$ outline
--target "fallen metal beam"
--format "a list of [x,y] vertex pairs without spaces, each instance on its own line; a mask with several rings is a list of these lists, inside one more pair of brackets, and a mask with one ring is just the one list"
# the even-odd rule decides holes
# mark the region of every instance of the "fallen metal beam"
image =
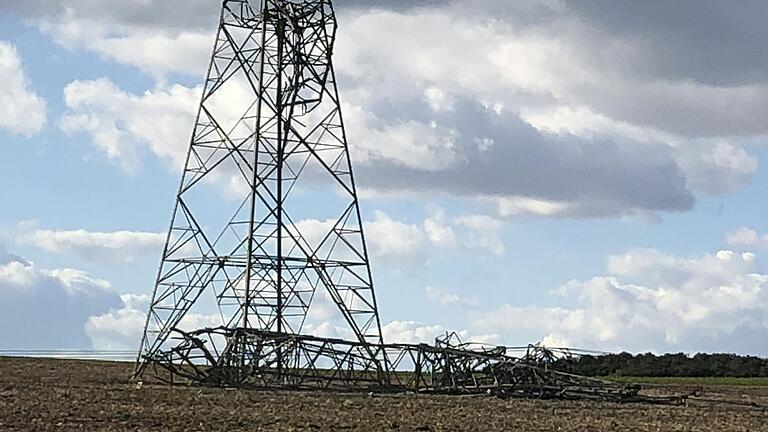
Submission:
[[[454,335],[436,340],[436,344],[366,344],[355,341],[271,332],[244,328],[233,329],[222,327],[191,332],[174,331],[178,345],[144,360],[152,367],[154,377],[166,383],[238,388],[349,391],[392,393],[411,392],[415,393],[463,395],[485,394],[503,398],[588,399],[622,402],[640,402],[682,404],[685,398],[650,398],[639,394],[641,387],[636,385],[621,385],[553,370],[549,365],[559,354],[540,347],[530,347],[524,355],[518,357],[508,354],[506,347],[476,347],[458,342]],[[371,360],[370,351],[385,359],[387,365]]]

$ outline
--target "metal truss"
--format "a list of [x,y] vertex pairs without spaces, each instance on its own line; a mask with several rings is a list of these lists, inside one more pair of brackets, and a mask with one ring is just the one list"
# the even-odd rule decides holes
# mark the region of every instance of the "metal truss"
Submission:
[[[219,28],[182,179],[140,349],[136,374],[142,376],[149,363],[174,361],[173,354],[179,350],[169,338],[191,314],[205,292],[213,293],[224,328],[300,334],[313,300],[322,290],[330,297],[360,348],[360,355],[371,372],[385,378],[380,325],[332,60],[337,25],[331,0],[257,0],[225,0]],[[296,217],[305,217],[307,195],[324,194],[329,197],[324,218],[310,230]],[[242,198],[211,207],[210,188],[224,184],[231,191],[241,191]],[[282,345],[273,358],[276,371],[287,369],[292,360],[282,355]],[[240,363],[246,362],[249,353],[242,349]],[[237,350],[233,348],[224,355],[227,360]]]
[[[562,373],[549,368],[549,362],[561,355],[570,355],[567,351],[558,353],[539,347],[528,347],[520,357],[511,355],[506,347],[487,348],[460,343],[454,335],[436,340],[435,345],[419,344],[389,344],[381,346],[388,364],[388,377],[376,373],[364,343],[300,335],[284,334],[248,329],[215,328],[190,332],[176,332],[181,343],[152,363],[157,369],[153,376],[169,384],[194,384],[207,386],[267,389],[385,392],[409,392],[431,394],[488,394],[503,398],[590,399],[623,402],[683,403],[681,398],[653,398],[639,395],[640,386],[623,386],[600,380]],[[280,355],[290,360],[278,369]]]

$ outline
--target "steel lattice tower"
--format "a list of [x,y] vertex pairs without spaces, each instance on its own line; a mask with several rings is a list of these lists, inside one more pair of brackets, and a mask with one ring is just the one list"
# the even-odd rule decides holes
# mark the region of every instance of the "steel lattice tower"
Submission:
[[[481,346],[462,343],[455,333],[436,339],[435,344],[384,344],[331,56],[337,27],[331,0],[226,0],[191,142],[137,360],[135,379],[153,378],[172,383],[268,388],[403,391],[449,394],[493,394],[500,397],[581,398],[634,402],[668,403],[671,399],[640,396],[638,386],[622,386],[551,370],[554,351],[530,345],[521,358],[510,355],[514,348]],[[326,296],[346,329],[340,339],[307,334],[305,326],[319,295]],[[560,350],[559,355],[570,356],[570,350]]]
[[[271,334],[277,339],[301,334],[314,298],[327,292],[349,330],[350,338],[362,348],[362,368],[385,376],[380,325],[334,71],[331,60],[337,25],[331,0],[225,0],[216,41],[152,299],[137,364],[137,375],[142,376],[150,364],[177,374],[180,364],[194,362],[252,372],[257,368],[282,369],[307,367],[278,343],[268,353],[252,334]],[[203,330],[193,335],[179,328],[181,323],[201,320],[197,308],[205,305],[216,309],[221,319],[217,332]],[[206,352],[197,358],[190,353],[195,349]]]

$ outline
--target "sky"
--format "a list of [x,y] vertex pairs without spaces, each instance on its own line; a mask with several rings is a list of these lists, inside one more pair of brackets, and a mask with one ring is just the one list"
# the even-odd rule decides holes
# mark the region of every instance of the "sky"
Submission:
[[[512,346],[530,343],[629,352],[731,352],[768,356],[768,204],[762,192],[768,187],[768,171],[762,162],[768,155],[768,54],[767,3],[747,0],[735,7],[722,1],[540,0],[450,0],[394,1],[336,0],[339,29],[334,60],[365,226],[384,337],[387,342],[428,342],[446,331],[459,331],[464,339]],[[0,4],[0,349],[133,349],[138,347],[213,42],[221,2],[211,0],[167,1],[33,0]],[[321,335],[344,335],[339,323],[319,318],[310,330]]]

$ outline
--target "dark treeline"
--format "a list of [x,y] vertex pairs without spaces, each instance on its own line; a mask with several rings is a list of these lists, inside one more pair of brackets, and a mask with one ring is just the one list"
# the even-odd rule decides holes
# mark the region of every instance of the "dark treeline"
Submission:
[[557,369],[563,371],[585,376],[636,376],[659,377],[768,377],[768,360],[750,356],[742,356],[731,354],[698,354],[694,356],[688,356],[684,354],[667,354],[658,356],[650,353],[646,354],[634,355],[626,353],[596,356],[588,355],[575,359],[559,360],[553,365]]

